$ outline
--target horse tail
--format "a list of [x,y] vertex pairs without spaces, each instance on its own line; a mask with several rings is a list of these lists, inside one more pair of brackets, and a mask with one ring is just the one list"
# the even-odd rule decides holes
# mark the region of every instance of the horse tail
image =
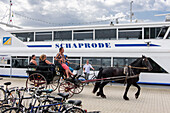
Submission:
[[[97,81],[96,81],[93,91],[94,94],[98,89],[100,85],[101,82]],[[99,68],[99,72],[97,78],[98,79],[99,79],[103,76],[102,75],[103,68],[101,68],[103,67]]]

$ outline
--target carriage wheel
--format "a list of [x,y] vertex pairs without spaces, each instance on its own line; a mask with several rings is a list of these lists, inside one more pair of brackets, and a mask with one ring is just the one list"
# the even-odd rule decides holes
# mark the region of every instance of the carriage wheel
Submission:
[[75,85],[72,83],[68,81],[62,81],[64,82],[60,83],[58,90],[59,93],[64,93],[65,92],[69,93],[69,97],[67,98],[71,98],[74,94],[75,90]]
[[84,87],[84,83],[77,83],[79,84],[75,84],[75,92],[73,93],[78,94],[82,92]]
[[47,89],[53,89],[54,92],[58,87],[60,82],[61,77],[59,76],[54,76],[53,80],[50,82],[51,83],[47,85]]
[[26,88],[35,87],[43,87],[47,88],[47,82],[45,78],[42,74],[38,73],[35,73],[31,74],[28,78],[26,82]]

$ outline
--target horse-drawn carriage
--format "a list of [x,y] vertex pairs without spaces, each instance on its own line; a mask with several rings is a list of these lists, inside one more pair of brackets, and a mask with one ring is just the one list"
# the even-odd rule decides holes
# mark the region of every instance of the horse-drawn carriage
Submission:
[[59,82],[62,75],[63,77],[63,72],[61,71],[60,70],[57,66],[55,67],[54,65],[44,66],[35,66],[29,65],[27,71],[26,71],[29,77],[28,78],[26,82],[26,87],[44,87],[50,89],[56,90],[59,84]]
[[[69,93],[69,97],[71,97],[75,94],[79,94],[83,89],[84,88],[84,84],[90,82],[97,82],[94,87],[93,92],[94,94],[99,88],[99,93],[98,91],[97,96],[100,96],[104,98],[106,97],[103,93],[103,88],[108,82],[113,81],[122,82],[127,83],[127,85],[125,93],[123,98],[126,100],[128,100],[127,93],[130,86],[133,85],[139,89],[135,95],[135,96],[137,99],[140,93],[140,88],[137,84],[137,83],[139,80],[139,76],[140,72],[149,71],[153,70],[152,69],[152,67],[149,61],[146,57],[143,56],[142,58],[139,58],[132,63],[128,66],[127,70],[122,69],[124,68],[120,68],[110,67],[103,70],[103,69],[99,71],[98,78],[93,80],[89,80],[81,81],[84,80],[83,76],[79,75],[74,76],[72,80],[63,80],[60,78],[65,78],[64,72],[65,71],[61,70],[57,65],[54,71],[54,66],[53,68],[49,66],[47,69],[39,69],[42,67],[38,66],[36,69],[32,70],[33,67],[30,67],[28,68],[27,73],[29,74],[29,78],[27,79],[26,86],[29,87],[29,85],[37,87],[44,86],[47,88],[51,88],[54,90],[58,89],[59,92],[67,92]],[[29,70],[29,68],[31,68],[31,70]],[[127,75],[125,72],[127,71]]]
[[69,97],[71,97],[75,94],[79,94],[83,89],[84,88],[84,84],[79,80],[84,80],[84,78],[80,75],[76,75],[71,81],[65,80],[66,76],[64,71],[62,67],[58,64],[59,65],[39,66],[35,66],[29,65],[27,71],[26,71],[29,77],[28,78],[26,82],[26,87],[44,87],[48,89],[52,89],[54,92],[58,87],[58,92],[67,92],[69,93]]

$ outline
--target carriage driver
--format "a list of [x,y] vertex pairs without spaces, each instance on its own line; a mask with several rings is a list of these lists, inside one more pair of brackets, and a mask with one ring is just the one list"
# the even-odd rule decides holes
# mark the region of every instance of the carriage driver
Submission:
[[66,62],[65,58],[63,52],[64,54],[64,49],[62,46],[60,49],[59,47],[59,52],[56,56],[55,60],[57,60],[61,65],[65,71],[67,78],[67,79],[71,76],[68,74],[74,75],[70,70],[68,66],[65,64]]

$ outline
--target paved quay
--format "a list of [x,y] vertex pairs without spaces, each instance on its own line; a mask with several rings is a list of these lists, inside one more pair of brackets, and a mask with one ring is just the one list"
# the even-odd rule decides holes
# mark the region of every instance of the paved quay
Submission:
[[[163,86],[159,87],[153,86],[147,86],[142,85],[140,97],[136,100],[135,97],[135,93],[137,90],[133,85],[129,91],[128,96],[130,100],[128,101],[126,101],[122,99],[122,94],[123,96],[125,88],[123,85],[115,84],[117,85],[112,84],[114,85],[107,85],[104,89],[104,91],[107,97],[106,99],[101,99],[103,98],[98,97],[91,93],[93,88],[93,86],[91,85],[85,86],[85,87],[82,93],[77,95],[75,95],[70,99],[77,99],[82,100],[83,104],[83,108],[88,110],[89,111],[101,111],[101,113],[170,113],[170,90],[169,88],[170,86]],[[15,86],[19,86],[20,87],[25,86],[25,83],[26,79],[16,78],[3,78],[3,80],[0,80],[0,85],[4,85],[2,84],[7,81],[11,81],[12,83],[11,87]],[[53,95],[57,95],[57,91],[53,93]]]

